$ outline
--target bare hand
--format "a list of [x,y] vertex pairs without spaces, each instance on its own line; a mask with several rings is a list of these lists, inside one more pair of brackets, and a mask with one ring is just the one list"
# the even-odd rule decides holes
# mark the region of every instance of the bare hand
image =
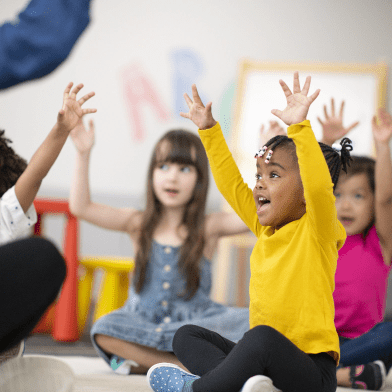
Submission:
[[205,107],[203,104],[198,93],[195,83],[192,86],[193,103],[189,96],[185,92],[184,97],[189,109],[188,113],[181,112],[180,115],[185,118],[192,120],[197,127],[202,130],[212,128],[216,123],[212,115],[211,108],[213,102],[209,102]]
[[285,135],[287,134],[284,128],[276,121],[269,121],[269,128],[266,133],[265,131],[264,133],[265,128],[264,124],[261,126],[260,131],[260,148],[261,148],[265,145],[267,141],[274,137],[278,135]]
[[73,83],[69,83],[64,92],[63,99],[63,104],[62,108],[58,113],[57,119],[57,123],[62,130],[66,132],[70,132],[76,125],[83,115],[90,113],[94,113],[98,110],[94,109],[82,109],[82,105],[88,100],[96,94],[93,91],[87,94],[78,100],[76,100],[76,96],[79,91],[83,88],[83,84],[77,85],[70,94]]
[[95,130],[94,123],[92,119],[90,119],[89,124],[89,130],[86,130],[82,118],[80,118],[77,124],[70,134],[72,140],[77,150],[81,153],[89,152],[92,148],[94,144],[95,138]]
[[377,123],[377,119],[375,115],[372,120],[372,130],[375,141],[381,143],[389,143],[392,135],[392,117],[385,109],[379,108],[378,113],[379,120],[379,124]]
[[293,94],[291,91],[283,80],[279,80],[279,81],[287,100],[287,107],[282,111],[274,109],[270,112],[279,118],[287,125],[297,124],[305,120],[310,106],[320,93],[319,89],[310,96],[307,96],[310,88],[311,77],[309,75],[306,79],[303,89],[300,89],[299,77],[298,72],[294,72]]
[[335,142],[343,137],[350,131],[360,123],[358,121],[345,128],[343,125],[343,113],[344,109],[345,101],[342,101],[339,114],[337,117],[335,114],[334,98],[331,98],[331,115],[328,115],[326,104],[324,107],[325,120],[323,122],[318,116],[318,120],[322,127],[322,142],[331,146]]

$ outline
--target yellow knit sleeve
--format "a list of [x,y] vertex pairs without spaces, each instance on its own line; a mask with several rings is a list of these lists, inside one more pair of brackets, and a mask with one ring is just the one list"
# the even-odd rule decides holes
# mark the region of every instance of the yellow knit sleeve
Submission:
[[298,124],[292,125],[288,128],[288,136],[293,139],[295,144],[306,203],[306,211],[313,226],[319,237],[326,241],[335,241],[341,238],[342,234],[337,215],[335,204],[335,197],[333,193],[333,185],[328,166],[308,120],[306,120]]
[[254,234],[258,235],[261,226],[258,220],[256,212],[256,205],[253,196],[253,192],[244,181],[234,160],[225,140],[219,122],[213,128],[205,130],[199,130],[199,134],[207,154],[214,179],[219,190],[229,204]]

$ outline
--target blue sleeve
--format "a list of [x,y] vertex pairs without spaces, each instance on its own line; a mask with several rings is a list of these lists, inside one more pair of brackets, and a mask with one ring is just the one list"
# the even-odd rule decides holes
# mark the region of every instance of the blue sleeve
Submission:
[[78,38],[88,25],[90,0],[32,0],[24,10],[20,13],[15,21],[0,26],[0,89],[5,89],[19,83],[44,76],[51,72],[61,64],[67,57]]

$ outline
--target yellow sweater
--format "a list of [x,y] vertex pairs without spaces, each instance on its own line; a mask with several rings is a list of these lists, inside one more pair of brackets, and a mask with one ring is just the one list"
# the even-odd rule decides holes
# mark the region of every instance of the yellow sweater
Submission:
[[259,223],[252,191],[244,182],[225,141],[219,124],[208,130],[198,130],[206,151],[217,187],[228,202],[258,239],[250,258],[251,275],[250,284],[250,328],[260,325],[268,325],[279,331],[304,352],[310,354],[326,352],[333,356],[338,364],[340,354],[338,337],[334,324],[334,304],[333,299],[334,279],[339,249],[343,246],[346,236],[345,230],[337,218],[333,185],[326,162],[308,121],[288,127],[288,135],[295,143],[306,203],[306,212],[300,219],[293,221],[276,231],[271,226],[263,226]]

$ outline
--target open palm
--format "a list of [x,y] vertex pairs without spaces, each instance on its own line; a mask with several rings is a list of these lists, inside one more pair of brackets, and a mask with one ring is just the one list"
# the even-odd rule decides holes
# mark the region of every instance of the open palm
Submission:
[[383,143],[387,143],[391,139],[392,133],[392,116],[384,109],[381,108],[378,110],[379,124],[377,122],[376,116],[373,117],[372,122],[372,128],[374,139],[379,142]]
[[193,102],[191,99],[186,93],[184,95],[189,111],[188,113],[181,112],[180,115],[185,118],[187,118],[194,122],[194,124],[198,126],[199,129],[208,129],[213,127],[216,123],[212,115],[211,107],[213,103],[209,102],[205,107],[198,93],[197,88],[194,83],[192,86],[192,90]]
[[94,113],[98,110],[94,109],[82,109],[82,105],[88,100],[96,94],[93,92],[88,93],[78,100],[76,98],[77,93],[83,88],[83,84],[78,85],[71,91],[73,83],[69,83],[64,92],[63,99],[63,105],[61,109],[58,114],[57,122],[62,129],[66,132],[70,132],[76,125],[83,115],[90,113]]
[[87,130],[84,125],[82,118],[80,118],[77,123],[77,124],[71,132],[70,135],[73,142],[77,150],[82,153],[90,151],[94,144],[95,138],[95,131],[93,119],[89,121],[89,129]]
[[293,93],[282,79],[279,82],[287,99],[287,106],[283,111],[276,109],[274,109],[270,112],[279,118],[289,126],[293,124],[299,123],[305,120],[310,106],[317,97],[320,91],[319,89],[309,97],[307,96],[309,91],[311,78],[310,76],[307,77],[303,88],[301,91],[298,72],[294,72],[294,76]]

